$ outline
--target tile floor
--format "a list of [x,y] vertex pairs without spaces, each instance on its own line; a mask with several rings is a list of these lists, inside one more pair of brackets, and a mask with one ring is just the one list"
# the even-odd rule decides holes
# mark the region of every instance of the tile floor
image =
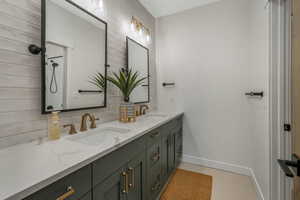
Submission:
[[257,200],[255,188],[252,181],[250,177],[232,173],[214,169],[202,167],[197,165],[186,163],[182,163],[179,168],[187,170],[201,173],[213,176],[213,189],[212,200]]

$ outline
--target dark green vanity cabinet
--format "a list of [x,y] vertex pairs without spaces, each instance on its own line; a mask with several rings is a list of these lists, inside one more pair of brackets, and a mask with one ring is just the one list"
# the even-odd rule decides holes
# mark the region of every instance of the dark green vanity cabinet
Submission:
[[124,146],[65,177],[25,199],[26,200],[55,200],[59,197],[68,192],[71,187],[75,192],[64,200],[155,200],[180,162],[182,155],[182,115],[161,126],[155,129]]
[[147,189],[148,193],[147,194],[148,200],[155,200],[158,196],[171,175],[179,164],[181,160],[182,156],[182,115],[148,134],[147,151]]

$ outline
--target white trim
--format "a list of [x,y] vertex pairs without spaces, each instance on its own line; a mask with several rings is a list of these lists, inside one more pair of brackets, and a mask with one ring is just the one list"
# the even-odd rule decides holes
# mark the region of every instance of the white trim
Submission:
[[285,68],[288,65],[285,52],[287,48],[286,37],[286,28],[288,5],[291,0],[272,0],[270,6],[270,60],[269,75],[270,79],[269,86],[270,96],[269,103],[270,107],[269,116],[270,154],[270,200],[290,200],[290,196],[286,191],[286,178],[280,169],[276,159],[286,159],[285,143],[286,139],[283,130],[283,124],[288,121],[286,110],[285,108],[286,104],[286,86],[285,81],[286,77]]
[[[283,72],[283,80],[284,88],[282,92],[284,100],[283,108],[284,118],[284,122],[287,123],[292,124],[292,78],[291,74],[292,70],[292,37],[291,39],[292,31],[292,17],[291,17],[293,10],[293,0],[284,0],[284,23],[282,26],[282,31],[284,34],[283,40],[283,44],[284,48],[282,48],[282,53],[284,57]],[[292,131],[290,132],[286,132],[282,134],[282,149],[281,158],[288,160],[292,160]],[[284,194],[285,200],[293,200],[293,179],[288,178],[284,175],[282,179],[285,181],[284,184],[285,189]]]
[[218,169],[222,170],[239,174],[249,176],[251,176],[251,169],[247,167],[242,166],[228,163],[223,162],[214,160],[210,160],[205,158],[197,157],[184,154],[183,157],[182,161],[185,162],[193,164],[199,165],[210,168]]
[[251,177],[256,190],[257,195],[258,199],[259,200],[265,200],[263,194],[262,190],[258,182],[254,172],[252,169],[250,169]]
[[183,157],[182,161],[184,162],[202,166],[205,167],[217,169],[230,172],[247,176],[251,177],[252,180],[255,187],[258,199],[259,200],[264,200],[264,197],[260,186],[257,180],[254,172],[251,168],[234,164],[232,164],[224,162],[214,160],[210,160],[205,158],[187,155],[188,154],[184,154]]

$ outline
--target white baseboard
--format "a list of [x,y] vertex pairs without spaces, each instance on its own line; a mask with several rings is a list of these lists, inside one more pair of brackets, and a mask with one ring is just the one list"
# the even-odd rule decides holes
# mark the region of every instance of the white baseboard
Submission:
[[186,155],[183,155],[183,162],[185,162],[199,165],[210,168],[218,169],[222,170],[239,174],[249,176],[251,176],[251,169],[247,167],[236,165],[218,161],[206,159],[207,158],[202,158],[188,155],[184,154]]
[[256,178],[255,174],[251,168],[243,166],[227,163],[219,161],[211,160],[204,158],[192,156],[184,154],[183,157],[182,161],[185,162],[193,164],[200,165],[204,167],[213,168],[235,173],[248,176],[252,178],[253,183],[254,183],[258,198],[258,200],[264,200],[263,194],[260,186]]

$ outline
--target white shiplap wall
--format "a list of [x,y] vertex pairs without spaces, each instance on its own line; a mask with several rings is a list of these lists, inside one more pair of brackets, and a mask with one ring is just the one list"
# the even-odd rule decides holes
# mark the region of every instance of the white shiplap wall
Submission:
[[[41,68],[40,61],[40,57],[31,55],[27,50],[28,44],[39,44],[41,36],[40,33],[41,16],[40,9],[41,4],[40,0],[0,0],[0,148],[4,148],[9,146],[34,140],[43,137],[47,135],[47,116],[41,115],[40,106],[41,102],[40,95],[40,91],[41,79],[40,74]],[[147,44],[150,50],[151,102],[152,109],[156,107],[156,93],[155,45],[155,40],[154,36],[155,30],[155,20],[137,0],[104,0],[104,11],[92,10],[87,0],[75,0],[75,2],[88,9],[101,18],[108,22],[108,62],[111,66],[110,71],[114,71],[126,65],[126,34],[137,40],[142,40],[130,30],[130,24],[131,16],[135,16],[142,20],[144,24],[150,28],[152,33],[152,42]],[[104,109],[90,110],[88,111],[96,114],[103,122],[117,119],[118,107],[120,100],[120,93],[110,85],[108,91],[108,107]],[[79,126],[80,117],[85,111],[75,111],[77,112],[62,113],[62,124],[69,123],[74,123]]]

